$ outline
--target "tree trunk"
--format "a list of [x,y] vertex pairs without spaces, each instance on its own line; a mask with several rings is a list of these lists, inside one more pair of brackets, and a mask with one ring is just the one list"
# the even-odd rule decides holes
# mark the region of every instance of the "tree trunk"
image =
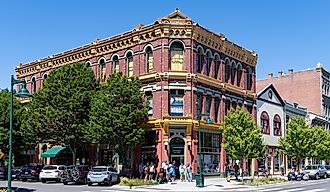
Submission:
[[244,162],[244,157],[241,161],[241,165],[240,168],[242,171],[242,182],[244,182],[244,172],[243,168]]
[[75,145],[71,148],[72,151],[72,153],[73,163],[71,164],[76,165],[76,156],[77,150]]

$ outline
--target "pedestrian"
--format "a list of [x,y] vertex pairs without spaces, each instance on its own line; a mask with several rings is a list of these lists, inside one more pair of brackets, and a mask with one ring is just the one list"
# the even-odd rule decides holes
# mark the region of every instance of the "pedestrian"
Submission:
[[167,162],[165,161],[162,162],[162,166],[161,169],[162,167],[165,171],[165,168],[167,164]]
[[153,165],[152,161],[149,168],[149,180],[153,180],[155,171],[154,163]]
[[170,166],[167,162],[164,170],[166,174],[166,177],[167,181],[170,181],[170,168],[171,164]]
[[139,166],[139,175],[140,179],[143,179],[144,173],[144,165],[142,161]]
[[192,167],[190,163],[191,162],[187,162],[186,171],[187,169],[186,173],[187,171],[187,178],[188,182],[192,182]]
[[149,161],[144,168],[145,180],[146,182],[149,178]]
[[176,168],[173,164],[170,168],[170,173],[171,181],[174,182],[176,177]]
[[239,167],[237,163],[235,163],[234,168],[235,179],[238,180],[238,177]]
[[180,181],[182,181],[180,182],[185,181],[185,170],[186,168],[184,164],[182,162],[181,165],[179,167],[180,177]]

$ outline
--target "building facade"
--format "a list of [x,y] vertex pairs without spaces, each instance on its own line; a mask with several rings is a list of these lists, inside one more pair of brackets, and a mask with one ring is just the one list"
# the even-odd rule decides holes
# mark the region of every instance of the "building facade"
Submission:
[[274,77],[271,72],[266,79],[256,81],[258,86],[262,87],[272,83],[276,89],[284,100],[294,103],[298,103],[303,106],[307,107],[308,114],[307,115],[310,124],[317,125],[322,125],[328,130],[330,126],[330,73],[323,68],[322,64],[318,63],[315,69],[309,69],[307,70],[294,72],[292,69],[289,69],[287,74],[282,73],[284,72],[279,72],[277,77]]
[[[182,163],[191,162],[193,166],[193,171],[197,172],[198,156],[197,152],[198,140],[197,128],[198,124],[197,113],[209,113],[213,121],[211,125],[205,124],[203,118],[201,122],[202,135],[201,140],[202,159],[204,163],[204,171],[211,173],[223,173],[225,164],[229,159],[223,149],[223,141],[219,127],[227,111],[238,106],[244,107],[256,117],[255,92],[255,69],[257,61],[257,54],[230,41],[224,35],[212,32],[193,21],[178,10],[176,11],[165,17],[156,20],[154,24],[145,26],[137,25],[133,30],[116,36],[101,40],[96,40],[89,44],[58,54],[49,56],[31,63],[19,64],[16,69],[16,74],[19,79],[25,78],[27,82],[27,88],[33,93],[39,90],[51,71],[59,67],[77,62],[86,62],[92,69],[95,75],[102,82],[106,82],[108,76],[113,73],[120,72],[130,77],[137,76],[142,82],[141,90],[150,102],[149,119],[146,129],[146,141],[134,154],[136,167],[141,161],[148,162],[154,162],[159,170],[163,161]],[[106,151],[110,146],[101,146]],[[100,151],[97,156],[102,156]],[[111,152],[106,154],[111,157]]]
[[266,169],[273,175],[278,175],[285,172],[286,159],[284,155],[280,154],[278,150],[279,143],[279,139],[285,137],[286,125],[285,107],[285,103],[280,96],[272,84],[270,84],[260,90],[257,95],[257,124],[261,129],[261,130],[266,147],[266,151],[265,158],[261,159],[258,159],[258,167],[262,169]]

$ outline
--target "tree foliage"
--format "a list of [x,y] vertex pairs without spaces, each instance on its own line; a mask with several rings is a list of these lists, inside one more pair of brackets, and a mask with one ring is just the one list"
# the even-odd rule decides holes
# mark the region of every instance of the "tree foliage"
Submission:
[[225,116],[225,120],[222,126],[223,134],[225,141],[225,149],[228,154],[234,159],[242,160],[245,158],[253,158],[260,157],[264,156],[265,146],[264,147],[261,131],[256,125],[251,115],[245,109],[239,108],[235,110],[231,110],[227,116]]
[[21,127],[21,133],[28,136],[24,142],[33,142],[32,138],[36,140],[36,142],[52,142],[58,144],[63,144],[70,145],[74,152],[74,163],[75,161],[75,153],[76,149],[86,142],[84,135],[87,123],[89,122],[89,114],[91,106],[91,100],[97,87],[97,81],[91,69],[86,64],[80,63],[75,63],[75,64],[63,66],[50,73],[41,90],[34,94],[31,102],[29,103],[27,112],[25,115],[24,123]]
[[[0,146],[4,152],[5,150],[6,152],[6,146],[8,145],[9,139],[10,117],[9,119],[10,112],[9,114],[10,108],[10,93],[11,92],[6,89],[4,90],[0,90]],[[19,129],[21,122],[20,117],[23,109],[21,104],[17,101],[15,97],[13,99],[13,141],[17,143],[20,143],[20,138]]]
[[140,81],[136,78],[130,79],[118,73],[109,76],[107,83],[98,91],[92,101],[92,106],[90,116],[90,120],[89,129],[86,136],[93,142],[97,143],[99,142],[108,143],[114,146],[118,145],[118,151],[122,161],[128,165],[130,158],[130,154],[135,146],[143,141],[144,137],[144,129],[141,128],[141,125],[146,122],[148,116],[147,109],[142,100],[142,95],[140,91],[141,85]]

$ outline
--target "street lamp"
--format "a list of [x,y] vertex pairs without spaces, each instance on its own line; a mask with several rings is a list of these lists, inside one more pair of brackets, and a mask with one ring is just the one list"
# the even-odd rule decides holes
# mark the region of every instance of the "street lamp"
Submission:
[[11,77],[11,82],[10,99],[10,121],[9,140],[9,147],[10,149],[9,153],[8,172],[8,192],[12,191],[11,190],[11,180],[12,156],[12,152],[13,148],[12,143],[13,122],[13,89],[14,85],[22,83],[22,87],[16,95],[16,97],[24,98],[28,98],[32,96],[26,88],[26,83],[24,79],[22,80],[16,80],[12,74]]
[[201,118],[202,117],[204,116],[208,118],[206,118],[205,124],[212,124],[212,120],[210,119],[210,115],[208,114],[198,113],[197,117],[198,121],[198,150],[199,168],[199,173],[196,178],[196,186],[199,187],[204,187],[204,177],[202,169],[203,169],[201,155],[201,128],[200,124]]

